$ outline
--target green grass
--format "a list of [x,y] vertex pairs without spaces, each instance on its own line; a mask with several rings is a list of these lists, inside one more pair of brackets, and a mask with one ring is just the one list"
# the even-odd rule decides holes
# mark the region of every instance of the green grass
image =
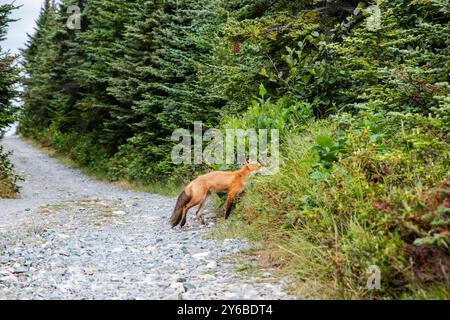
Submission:
[[[284,158],[281,164],[282,168],[279,174],[268,177],[255,177],[252,183],[252,188],[248,190],[229,220],[221,223],[218,229],[213,232],[214,236],[224,239],[226,238],[245,237],[257,243],[264,243],[261,249],[255,252],[260,258],[261,267],[274,267],[280,274],[287,274],[294,275],[297,281],[292,293],[302,298],[314,298],[333,297],[334,290],[333,286],[334,280],[330,277],[331,271],[320,249],[300,235],[295,235],[289,230],[283,228],[280,213],[273,201],[282,201],[288,197],[292,199],[298,199],[304,196],[304,190],[311,186],[308,176],[308,169],[314,159],[310,149],[315,135],[331,134],[333,127],[325,126],[318,122],[311,127],[309,135],[297,136],[289,140],[284,147]],[[269,199],[272,191],[280,195],[280,199]],[[300,228],[299,232],[309,232]]]
[[113,183],[116,185],[129,189],[136,191],[169,196],[177,196],[181,192],[182,188],[181,184],[173,182],[164,182],[160,181],[146,182],[128,181],[123,179]]
[[428,288],[416,288],[414,289],[414,293],[411,295],[406,295],[401,296],[402,299],[407,300],[446,300],[450,299],[450,285],[446,285],[448,286],[432,286]]

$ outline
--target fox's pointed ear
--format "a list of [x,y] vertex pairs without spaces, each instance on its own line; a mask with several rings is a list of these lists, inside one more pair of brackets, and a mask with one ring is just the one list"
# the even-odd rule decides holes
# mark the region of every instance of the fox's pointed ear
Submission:
[[247,165],[249,164],[247,159],[244,159],[244,164]]

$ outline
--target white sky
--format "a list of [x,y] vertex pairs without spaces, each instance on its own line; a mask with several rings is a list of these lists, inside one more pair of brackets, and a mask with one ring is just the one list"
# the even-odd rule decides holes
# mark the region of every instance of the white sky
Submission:
[[14,10],[11,16],[14,19],[21,19],[18,21],[10,23],[8,33],[6,40],[1,43],[1,47],[5,50],[9,50],[13,53],[19,53],[19,48],[23,48],[27,38],[26,34],[28,33],[33,34],[36,20],[38,17],[43,0],[0,0],[0,5],[14,2],[16,6],[22,5],[22,7],[16,10]]

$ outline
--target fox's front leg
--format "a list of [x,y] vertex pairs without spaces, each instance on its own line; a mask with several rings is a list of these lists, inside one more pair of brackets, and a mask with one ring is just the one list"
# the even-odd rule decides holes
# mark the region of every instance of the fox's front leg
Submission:
[[186,224],[186,220],[187,210],[188,210],[186,206],[182,208],[182,218],[180,226],[180,228],[184,228],[182,227]]
[[240,184],[242,185],[237,185],[236,187],[232,189],[228,192],[226,210],[225,215],[225,219],[229,219],[228,218],[231,212],[233,203],[237,196],[238,196],[243,193],[245,186],[245,185]]
[[229,194],[228,192],[227,200],[225,216],[225,219],[228,219],[229,215],[230,215],[233,203],[236,197],[236,193],[234,192],[230,192]]

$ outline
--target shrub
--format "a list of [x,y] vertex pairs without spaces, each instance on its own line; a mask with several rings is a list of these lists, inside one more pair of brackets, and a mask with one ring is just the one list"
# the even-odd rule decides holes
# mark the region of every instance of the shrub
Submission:
[[0,144],[0,198],[15,198],[19,192],[19,188],[17,184],[18,180],[21,178],[15,174],[13,170],[13,166],[9,158],[9,153],[5,152],[2,146]]

